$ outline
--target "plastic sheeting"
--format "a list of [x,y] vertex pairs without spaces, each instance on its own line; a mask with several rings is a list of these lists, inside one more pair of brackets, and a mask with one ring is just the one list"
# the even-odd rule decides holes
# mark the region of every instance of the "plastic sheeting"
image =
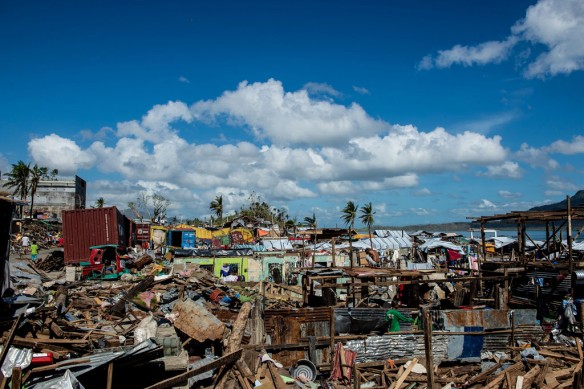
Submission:
[[68,369],[63,376],[40,383],[34,386],[35,389],[84,389],[83,386]]
[[438,238],[434,238],[436,239],[431,239],[426,241],[423,245],[420,246],[420,249],[425,252],[427,252],[432,249],[437,248],[444,248],[464,253],[462,247],[450,242],[445,241]]
[[[10,347],[8,351],[5,359],[2,365],[1,370],[4,376],[8,378],[11,377],[13,368],[15,367],[19,367],[23,369],[29,366],[32,360],[32,349],[21,349],[14,347]],[[0,350],[2,350],[4,346],[0,346]]]

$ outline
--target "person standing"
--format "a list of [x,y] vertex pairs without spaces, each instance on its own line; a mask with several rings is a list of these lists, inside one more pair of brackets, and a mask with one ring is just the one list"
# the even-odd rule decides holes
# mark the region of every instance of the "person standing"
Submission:
[[24,254],[28,254],[29,247],[30,243],[30,239],[27,235],[23,235],[21,239],[21,244]]
[[385,314],[385,318],[389,323],[389,332],[399,332],[401,328],[400,326],[400,322],[406,322],[410,323],[414,322],[414,320],[405,316],[400,312],[398,310],[398,304],[392,300],[391,309],[387,310]]
[[31,246],[31,258],[33,262],[35,262],[37,258],[38,254],[38,249],[39,249],[37,244],[34,240]]

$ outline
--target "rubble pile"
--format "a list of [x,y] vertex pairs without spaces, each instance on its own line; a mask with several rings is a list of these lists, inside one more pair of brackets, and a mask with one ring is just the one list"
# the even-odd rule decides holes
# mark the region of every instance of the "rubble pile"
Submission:
[[54,247],[56,243],[57,232],[58,228],[50,224],[46,224],[27,221],[23,226],[21,233],[16,233],[11,235],[11,246],[18,247],[21,245],[21,240],[24,235],[29,237],[30,242],[36,242],[40,249],[48,249]]
[[[429,378],[424,358],[405,360],[390,360],[377,363],[357,363],[351,368],[342,369],[337,364],[336,369],[334,388],[350,388],[354,387],[367,388],[429,388],[432,381],[437,388],[481,388],[485,389],[500,388],[581,388],[584,383],[584,378],[581,373],[582,369],[582,341],[577,338],[563,337],[557,341],[524,343],[519,346],[509,347],[508,352],[485,352],[481,357],[481,363],[447,363],[434,367],[433,377]],[[348,352],[340,347],[341,352]]]
[[[12,311],[14,320],[4,321],[2,344],[9,345],[8,358],[4,357],[4,377],[11,377],[13,368],[20,369],[23,375],[20,383],[28,387],[43,387],[54,379],[64,379],[66,370],[71,370],[75,379],[79,380],[84,387],[104,387],[102,381],[94,381],[96,373],[107,368],[108,363],[114,364],[135,363],[129,355],[140,354],[135,368],[146,368],[147,364],[157,361],[163,366],[152,382],[141,380],[126,383],[124,378],[115,374],[107,379],[125,383],[126,387],[140,387],[156,383],[156,377],[168,376],[170,371],[186,371],[191,364],[204,359],[212,361],[226,352],[221,346],[221,341],[229,339],[235,328],[231,324],[244,303],[249,313],[250,298],[221,283],[220,279],[208,272],[199,268],[176,272],[155,261],[147,265],[137,274],[128,273],[125,281],[102,282],[84,280],[67,284],[62,278],[49,280],[47,275],[37,269],[27,260],[20,260],[10,264],[21,271],[12,273],[22,281],[13,283],[24,288],[30,279],[37,279],[36,287],[13,290],[13,296],[4,296],[3,301],[6,312],[2,312],[3,320]],[[55,270],[50,254],[40,265],[47,270]],[[48,355],[43,362],[36,361],[34,354]],[[241,354],[240,342],[229,347]],[[88,371],[79,374],[80,365]],[[98,361],[100,355],[109,362]],[[241,328],[239,338],[244,336]]]
[[46,272],[57,271],[62,271],[65,267],[63,251],[55,250],[34,264],[36,267]]

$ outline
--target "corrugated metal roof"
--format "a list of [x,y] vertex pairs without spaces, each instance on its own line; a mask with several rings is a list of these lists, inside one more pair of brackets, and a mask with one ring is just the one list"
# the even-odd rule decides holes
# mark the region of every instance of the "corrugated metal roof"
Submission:
[[358,241],[353,243],[353,248],[364,248],[362,249],[370,248],[372,244],[374,249],[381,250],[396,250],[402,248],[412,248],[412,243],[408,236],[408,238],[404,238],[388,237],[384,238],[374,237],[371,241],[367,238],[368,239],[362,239]]
[[376,236],[380,237],[381,238],[391,237],[396,238],[402,238],[406,239],[411,240],[410,235],[409,237],[408,233],[403,230],[375,230],[374,232]]

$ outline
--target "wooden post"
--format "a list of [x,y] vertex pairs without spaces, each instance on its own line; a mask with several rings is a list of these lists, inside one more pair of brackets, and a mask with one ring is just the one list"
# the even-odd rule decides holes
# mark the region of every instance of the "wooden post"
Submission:
[[521,247],[520,249],[521,253],[521,257],[524,258],[526,257],[525,250],[526,252],[526,226],[524,221],[522,219],[521,224]]
[[504,278],[505,300],[505,309],[508,309],[509,305],[509,299],[510,301],[509,292],[509,281],[508,268],[505,268],[504,271],[505,280]]
[[[486,263],[487,255],[486,245],[485,230],[485,222],[481,217],[481,231],[482,251],[482,255]],[[477,252],[477,265],[478,273],[477,271],[479,282],[479,291],[481,298],[483,293],[482,287],[481,274],[481,272],[482,262],[479,254]]]
[[330,351],[331,369],[331,371],[333,367],[334,357],[335,334],[335,309],[334,307],[330,307],[330,323],[329,327],[330,337]]
[[510,339],[511,343],[511,346],[514,346],[515,342],[514,335],[514,328],[515,330],[514,321],[514,311],[510,311],[511,330],[511,335]]
[[354,277],[351,277],[351,283],[353,299],[353,306],[355,309],[357,304],[356,295],[355,281]]
[[22,369],[19,367],[14,367],[12,370],[11,384],[11,388],[16,389],[18,389],[22,387]]
[[424,308],[422,312],[423,312],[423,322],[425,353],[426,360],[427,380],[429,389],[434,389],[434,371],[433,362],[432,339],[432,320],[427,308]]
[[556,236],[557,232],[555,228],[555,223],[556,222],[552,221],[552,228],[554,232],[553,237],[553,252],[555,253],[557,252],[556,241]]
[[521,255],[521,249],[522,245],[521,241],[522,237],[521,232],[521,223],[522,222],[518,221],[517,226],[517,241],[519,258],[521,263],[523,263],[523,258]]
[[[245,302],[241,307],[238,315],[233,325],[231,333],[229,337],[226,349],[226,353],[233,353],[240,349],[241,349],[241,343],[243,338],[244,332],[252,306],[250,302]],[[225,385],[228,378],[228,374],[226,372],[218,381],[215,387],[216,388],[222,389]],[[245,371],[250,369],[242,366]],[[234,362],[238,363],[238,359]]]
[[110,362],[108,366],[107,375],[107,384],[106,388],[108,389],[112,389],[113,379],[113,362]]
[[335,249],[335,238],[332,238],[331,242],[332,248],[332,267],[335,268],[336,266]]

